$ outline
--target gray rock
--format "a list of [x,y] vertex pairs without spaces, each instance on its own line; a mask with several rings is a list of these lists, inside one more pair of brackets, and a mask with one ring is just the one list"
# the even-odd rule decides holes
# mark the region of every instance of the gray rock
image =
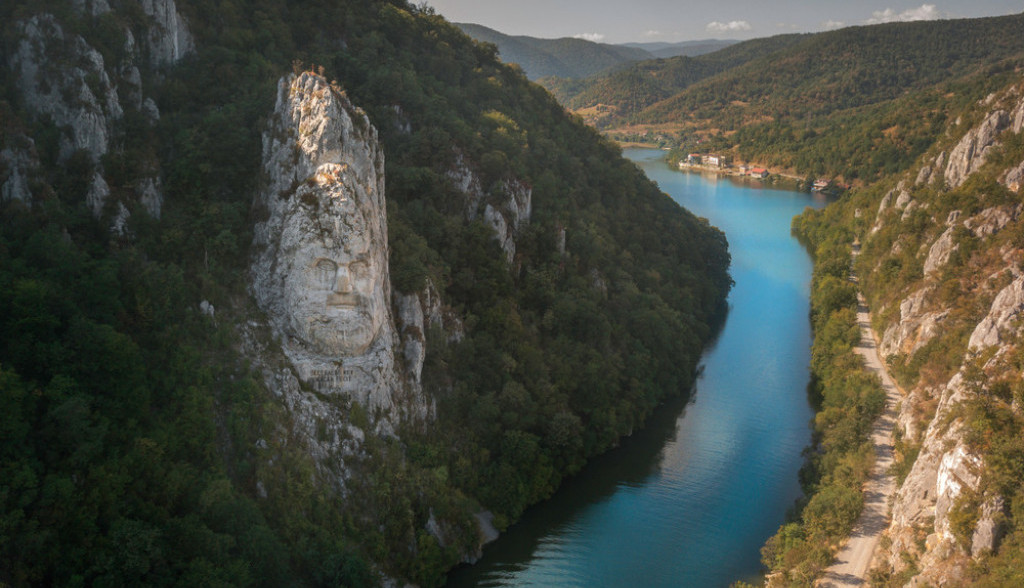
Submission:
[[973,232],[976,237],[981,238],[992,236],[1004,228],[1010,223],[1018,219],[1021,213],[1021,205],[1009,206],[992,207],[984,210],[978,214],[964,221],[964,225]]
[[[212,319],[215,317],[215,307],[210,302],[206,300],[202,300],[199,305],[199,309],[202,314]],[[263,441],[264,445],[265,447],[265,441]]]
[[38,167],[38,161],[35,155],[34,143],[29,137],[20,136],[21,145],[8,147],[0,150],[0,203],[15,200],[27,203],[31,201],[32,196],[28,180]]
[[1024,128],[1024,95],[1018,99],[1017,104],[1010,115],[1011,120],[1010,129],[1015,133],[1020,133]]
[[932,311],[927,310],[929,306],[928,296],[934,291],[931,287],[925,287],[915,292],[900,303],[900,320],[889,327],[885,332],[879,345],[879,351],[884,358],[897,353],[913,354],[940,333],[941,324],[948,315],[948,310]]
[[985,501],[981,508],[979,520],[972,536],[971,545],[971,555],[976,558],[986,554],[994,553],[997,549],[1005,531],[1005,513],[1006,507],[1004,499],[997,495]]
[[148,29],[147,44],[150,62],[154,66],[158,67],[174,64],[186,55],[194,51],[194,43],[187,22],[178,12],[174,0],[140,0],[140,5],[143,11],[153,19],[153,25]]
[[148,177],[140,180],[135,187],[135,191],[139,201],[150,215],[157,219],[160,219],[163,201],[160,177]]
[[394,346],[398,339],[391,313],[383,154],[376,132],[365,115],[321,77],[308,73],[280,80],[277,101],[270,128],[264,135],[263,162],[268,182],[257,198],[257,206],[266,210],[270,217],[256,226],[254,239],[257,255],[252,270],[252,290],[301,381],[322,394],[340,395],[379,411],[392,412],[403,380],[396,371]]
[[451,182],[466,198],[466,213],[468,220],[472,221],[480,218],[491,227],[506,256],[507,261],[511,263],[514,258],[516,237],[523,226],[529,222],[532,211],[532,189],[524,183],[516,179],[502,181],[497,195],[485,195],[480,180],[462,154],[457,151],[455,157],[455,166],[446,174]]
[[895,202],[895,207],[902,210],[909,204],[911,203],[912,199],[909,193],[901,189],[899,192]]
[[[95,172],[90,183],[86,198],[87,204],[92,211],[94,216],[98,217],[102,215],[106,200],[110,194],[110,190],[108,185],[103,177],[99,172]],[[123,214],[127,215],[127,209],[124,209]],[[116,232],[121,233],[124,231],[118,230]],[[125,208],[119,203],[121,209]],[[119,216],[123,211],[119,210]],[[123,220],[127,220],[126,216]]]
[[1024,308],[1024,276],[1020,276],[998,294],[992,304],[989,312],[973,331],[968,344],[969,350],[980,350],[1000,343],[1005,335],[1008,335]]
[[96,161],[107,152],[109,139],[109,125],[123,114],[115,89],[105,69],[102,56],[77,35],[66,36],[61,26],[51,14],[40,14],[16,24],[18,38],[17,49],[11,57],[10,65],[15,74],[24,102],[36,117],[49,116],[58,127],[64,130],[61,142],[60,159],[65,161],[75,150],[84,149]]
[[984,164],[991,149],[996,143],[998,136],[1011,125],[1010,117],[1005,110],[997,110],[992,112],[976,127],[967,132],[950,153],[949,160],[944,175],[947,184],[952,188],[959,187],[970,175]]
[[954,242],[954,235],[955,227],[951,226],[945,230],[929,249],[928,255],[924,263],[923,270],[926,275],[936,272],[946,264],[954,251],[958,249],[959,245]]
[[1007,170],[1003,176],[1002,183],[1009,189],[1014,192],[1020,193],[1021,189],[1022,181],[1024,181],[1024,160],[1020,164]]
[[72,0],[72,7],[80,14],[84,14],[95,17],[112,11],[107,0]]

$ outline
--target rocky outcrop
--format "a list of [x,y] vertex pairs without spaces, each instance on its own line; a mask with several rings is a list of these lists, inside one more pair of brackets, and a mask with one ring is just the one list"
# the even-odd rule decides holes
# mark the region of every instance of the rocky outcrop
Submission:
[[1008,334],[1016,332],[1018,319],[1024,309],[1024,276],[1018,278],[999,292],[992,304],[989,312],[973,331],[967,347],[972,350],[978,350],[998,344],[1005,339]]
[[925,287],[903,300],[900,305],[900,320],[889,327],[885,332],[879,345],[879,351],[882,358],[899,353],[911,355],[916,352],[940,332],[942,322],[948,315],[948,311],[942,310],[928,310],[929,303],[928,298],[932,291],[931,287]]
[[[60,132],[58,160],[62,163],[78,151],[87,154],[95,166],[85,195],[87,204],[97,218],[103,214],[111,194],[100,161],[109,151],[118,149],[118,124],[127,108],[144,113],[152,123],[160,118],[154,100],[145,96],[140,64],[158,67],[173,64],[195,48],[192,37],[173,0],[141,0],[140,7],[151,21],[141,29],[143,43],[136,43],[136,35],[127,26],[121,31],[124,36],[123,56],[118,63],[107,63],[101,54],[80,35],[68,32],[55,15],[43,13],[28,17],[15,24],[16,37],[15,48],[8,61],[23,103],[35,119],[52,122]],[[154,162],[151,175],[133,179],[136,202],[159,219],[163,202],[158,167]],[[4,156],[10,176],[5,180],[5,195],[24,197],[28,192],[23,179],[32,154],[8,152]],[[76,0],[72,7],[85,19],[111,12],[107,0]],[[111,228],[116,233],[123,233],[130,213],[123,201],[112,208]]]
[[[956,407],[970,396],[962,375],[957,373],[942,391],[935,415],[925,433],[919,455],[906,479],[899,489],[893,503],[890,527],[887,533],[892,543],[888,551],[889,565],[898,572],[907,567],[907,554],[915,556],[924,572],[920,580],[934,582],[936,575],[949,573],[941,563],[963,551],[951,527],[950,516],[964,496],[972,496],[980,490],[983,460],[963,442],[963,425],[959,419],[952,417]],[[924,551],[920,552],[921,539],[925,539]]]
[[258,304],[267,314],[270,324],[299,380],[321,394],[342,395],[371,408],[389,411],[394,407],[392,392],[399,386],[393,358],[396,333],[391,314],[384,190],[383,155],[374,130],[365,114],[318,76],[305,74],[280,80],[273,121],[264,136],[263,168],[268,180],[256,203],[269,217],[257,225],[254,238],[257,254],[252,270],[252,288]]
[[470,222],[479,218],[492,228],[498,241],[506,255],[507,262],[511,263],[515,255],[515,241],[520,229],[528,223],[532,214],[532,188],[519,180],[513,179],[504,180],[498,184],[493,193],[485,193],[478,175],[473,170],[463,155],[456,152],[454,166],[448,171],[448,177],[455,188],[466,197],[466,215]]
[[[1024,314],[1024,274],[1020,266],[1024,254],[1016,242],[999,237],[1003,231],[1018,230],[1024,204],[984,205],[990,194],[963,194],[964,183],[990,161],[1004,134],[1024,131],[1024,102],[1018,90],[995,94],[978,104],[986,109],[980,123],[964,133],[943,163],[943,154],[923,161],[914,184],[931,188],[906,192],[903,181],[882,199],[874,230],[895,217],[893,210],[908,211],[919,197],[922,209],[943,202],[933,198],[934,192],[960,188],[961,203],[974,196],[972,217],[957,209],[930,218],[935,227],[923,234],[906,232],[894,239],[892,251],[916,247],[916,254],[923,262],[923,276],[909,286],[908,293],[899,303],[899,317],[888,324],[879,349],[885,355],[902,354],[906,363],[926,343],[943,337],[947,331],[971,334],[964,350],[963,339],[940,341],[948,349],[965,351],[961,365],[945,383],[934,382],[939,370],[925,375],[925,366],[918,381],[909,384],[898,421],[908,447],[919,443],[919,453],[893,502],[887,535],[891,545],[883,552],[891,571],[900,572],[912,565],[918,572],[906,586],[964,584],[971,559],[997,551],[1004,529],[1006,499],[993,493],[987,479],[986,446],[971,441],[971,424],[963,407],[988,392],[990,377],[1006,377],[1008,356],[1021,337],[1021,318]],[[993,300],[979,321],[976,308],[966,320],[963,308],[950,308],[940,292],[951,286],[961,287],[968,298]],[[1012,190],[1019,191],[1024,166],[1013,165],[992,175]],[[950,261],[960,251],[964,261],[948,272]],[[946,185],[935,185],[938,173]],[[1007,202],[1001,194],[995,201]],[[957,329],[945,326],[951,320]]]
[[1014,192],[1020,193],[1021,189],[1022,181],[1024,181],[1024,160],[1020,164],[1006,171],[1001,180],[1002,183],[1009,189]]
[[912,199],[909,193],[906,189],[906,183],[901,180],[896,187],[888,191],[883,197],[880,203],[876,216],[875,222],[871,230],[871,234],[877,233],[883,225],[886,212],[891,209],[904,211],[902,216],[905,218],[909,213],[907,210],[908,204],[912,204]]
[[140,0],[140,7],[153,21],[147,32],[147,48],[150,63],[154,66],[159,67],[175,63],[194,50],[194,43],[186,20],[179,14],[174,0]]
[[[275,109],[263,138],[263,187],[255,198],[255,209],[262,218],[255,227],[251,291],[265,318],[251,321],[242,328],[244,351],[262,374],[264,382],[289,414],[279,434],[288,439],[298,439],[315,463],[320,476],[344,495],[358,481],[351,479],[352,463],[363,459],[366,436],[395,436],[401,427],[423,427],[434,419],[435,406],[422,390],[421,373],[426,354],[426,333],[434,321],[446,328],[451,324],[437,292],[430,283],[422,292],[401,294],[390,289],[383,152],[375,130],[364,112],[352,104],[340,89],[313,73],[280,79]],[[448,523],[435,521],[436,531]]]
[[0,203],[16,200],[27,203],[31,200],[32,196],[29,184],[30,177],[38,167],[38,160],[36,156],[34,143],[30,138],[20,135],[14,138],[13,144],[0,150]]
[[961,226],[969,230],[976,238],[983,239],[994,235],[1021,216],[1022,206],[1010,206],[991,207],[970,218],[960,222],[961,211],[952,211],[949,215],[946,222],[947,228],[931,246],[924,263],[923,270],[926,276],[934,273],[941,269],[949,260],[952,254],[959,249],[959,245],[956,241],[956,229]]
[[42,13],[17,24],[18,42],[10,61],[24,103],[29,106],[37,117],[49,117],[62,132],[60,146],[60,160],[65,160],[76,150],[84,150],[96,161],[108,151],[111,124],[122,117],[123,113],[114,85],[107,73],[102,55],[90,46],[79,35],[67,35],[54,16]]
[[939,175],[936,173],[942,170],[945,159],[945,152],[942,152],[928,163],[922,166],[918,173],[915,183],[917,186],[930,184],[933,179]]
[[947,184],[953,189],[962,185],[969,175],[980,168],[985,162],[998,137],[1003,131],[1011,126],[1011,120],[1009,114],[1004,110],[995,110],[988,115],[981,124],[967,132],[958,144],[951,151],[944,175]]
[[95,17],[110,12],[111,8],[107,0],[72,0],[72,7],[80,14],[87,15]]
[[968,229],[978,238],[991,237],[1019,218],[1024,207],[1017,205],[1015,206],[1003,206],[987,208],[978,214],[964,221],[964,226]]

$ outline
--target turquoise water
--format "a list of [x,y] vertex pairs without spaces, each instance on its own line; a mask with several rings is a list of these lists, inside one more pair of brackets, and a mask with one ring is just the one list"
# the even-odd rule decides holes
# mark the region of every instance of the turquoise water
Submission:
[[726,232],[732,256],[731,274],[736,284],[730,296],[730,312],[718,340],[703,354],[703,372],[688,403],[675,401],[662,406],[646,428],[624,441],[621,447],[593,461],[581,474],[566,482],[552,499],[531,509],[496,542],[487,547],[480,563],[455,570],[449,577],[449,586],[683,587],[726,587],[736,580],[756,578],[760,570],[759,548],[784,520],[785,514],[800,494],[797,478],[802,449],[809,444],[811,411],[806,396],[810,355],[809,302],[810,258],[789,232],[791,218],[808,206],[822,207],[825,203],[801,192],[763,189],[753,184],[673,171],[662,162],[663,152],[655,150],[626,150],[625,155],[637,163],[669,196]]

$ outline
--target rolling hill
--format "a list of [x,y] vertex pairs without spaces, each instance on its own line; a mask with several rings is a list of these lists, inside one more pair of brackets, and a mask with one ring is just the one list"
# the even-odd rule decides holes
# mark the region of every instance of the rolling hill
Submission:
[[494,44],[498,47],[500,58],[506,63],[514,63],[520,66],[529,79],[534,80],[548,76],[556,76],[564,78],[581,78],[591,76],[632,62],[650,59],[655,55],[641,48],[627,46],[598,43],[576,38],[545,39],[526,36],[510,36],[481,25],[465,23],[455,23],[465,33],[476,40]]

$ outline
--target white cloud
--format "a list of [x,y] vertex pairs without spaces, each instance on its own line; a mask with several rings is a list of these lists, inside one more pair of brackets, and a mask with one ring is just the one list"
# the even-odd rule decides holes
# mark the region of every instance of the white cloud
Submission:
[[821,24],[822,28],[828,30],[837,29],[845,27],[847,25],[843,21],[827,20]]
[[656,30],[649,30],[645,32],[644,31],[643,36],[647,38],[658,38],[663,36],[663,32]]
[[748,31],[752,30],[752,26],[746,21],[738,21],[734,20],[727,23],[716,21],[711,22],[706,25],[706,30],[710,32],[727,32]]
[[891,8],[887,8],[881,11],[874,11],[871,18],[866,20],[866,24],[876,24],[894,22],[903,22],[933,20],[939,19],[947,16],[943,12],[938,10],[935,4],[922,4],[920,7],[908,9],[898,13]]
[[573,35],[573,38],[586,40],[593,42],[601,42],[605,38],[605,34],[595,33],[581,33],[579,34]]

